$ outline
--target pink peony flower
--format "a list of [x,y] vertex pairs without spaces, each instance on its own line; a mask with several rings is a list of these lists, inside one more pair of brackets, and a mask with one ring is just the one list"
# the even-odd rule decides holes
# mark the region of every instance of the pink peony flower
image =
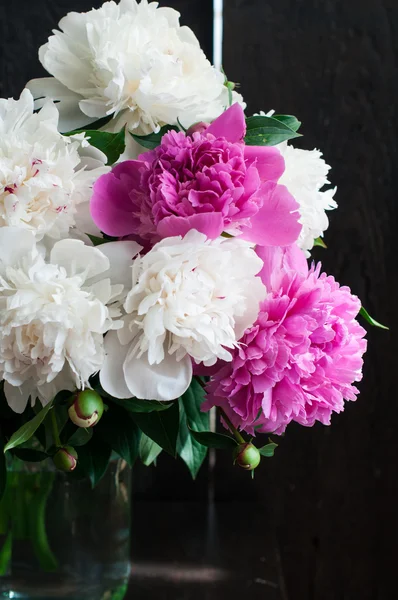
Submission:
[[366,349],[365,331],[355,319],[361,306],[358,298],[352,295],[348,287],[340,287],[333,277],[320,272],[320,265],[309,270],[303,254],[295,245],[289,248],[260,248],[256,251],[265,263],[261,275],[269,294],[262,303],[257,321],[245,333],[231,363],[224,366],[213,376],[208,388],[208,397],[203,409],[207,410],[214,405],[221,406],[236,425],[250,433],[255,431],[281,434],[292,420],[306,426],[313,426],[316,420],[329,425],[332,412],[341,412],[344,408],[344,400],[355,400],[359,390],[352,383],[362,379],[363,355]]
[[236,103],[208,127],[202,122],[189,136],[182,132],[171,131],[163,136],[160,146],[139,156],[138,160],[128,161],[116,165],[111,173],[99,178],[95,185],[91,205],[92,216],[98,227],[107,234],[118,237],[133,235],[141,241],[148,241],[152,244],[163,238],[185,234],[193,228],[213,239],[225,232],[262,245],[289,245],[297,239],[301,229],[298,220],[298,205],[286,188],[276,183],[284,170],[284,161],[278,149],[271,147],[254,147],[244,145],[245,122],[242,108]]

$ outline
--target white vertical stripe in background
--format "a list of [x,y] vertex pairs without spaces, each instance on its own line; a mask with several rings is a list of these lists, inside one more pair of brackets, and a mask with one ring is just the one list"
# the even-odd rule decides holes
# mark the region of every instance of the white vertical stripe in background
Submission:
[[213,63],[216,68],[220,70],[222,65],[222,57],[223,35],[223,0],[213,0],[214,21],[213,24]]

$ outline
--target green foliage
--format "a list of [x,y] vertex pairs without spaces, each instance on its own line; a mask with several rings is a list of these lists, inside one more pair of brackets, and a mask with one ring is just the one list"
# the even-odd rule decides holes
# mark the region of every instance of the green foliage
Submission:
[[223,449],[234,450],[238,443],[235,439],[231,437],[224,434],[215,433],[208,431],[198,432],[190,429],[190,433],[193,438],[198,442],[204,446],[208,448]]
[[140,431],[135,423],[125,411],[117,406],[112,406],[95,428],[96,435],[108,445],[123,459],[127,462],[131,468],[139,454]]
[[143,136],[139,136],[135,134],[131,134],[134,140],[144,147],[151,150],[159,146],[162,138],[167,132],[172,130],[179,131],[179,128],[176,126],[165,125],[156,133],[151,133],[147,135]]
[[87,444],[79,448],[77,468],[73,473],[77,478],[85,477],[89,478],[93,487],[97,485],[104,475],[107,469],[112,452],[111,447],[107,444],[98,436],[94,433],[92,440]]
[[48,413],[53,407],[52,403],[49,403],[43,408],[41,410],[34,418],[23,425],[13,434],[7,443],[4,448],[4,452],[21,445],[26,442],[34,435],[36,431],[43,422]]
[[[69,426],[69,422],[74,430],[72,434],[65,439],[65,444],[77,447],[83,446],[90,442],[93,436],[93,428],[82,428],[75,426],[70,420],[67,425],[70,432]],[[63,434],[61,437],[62,441],[64,439]]]
[[327,249],[327,246],[321,237],[319,237],[314,240],[314,247],[321,247],[325,249]]
[[261,448],[258,449],[258,450],[262,456],[267,457],[273,457],[274,455],[275,449],[279,446],[270,439],[268,444],[267,444]]
[[141,436],[139,450],[140,459],[145,466],[150,466],[156,459],[162,451],[162,448],[155,442],[149,438],[146,434],[142,433]]
[[112,118],[112,114],[108,116],[104,117],[93,122],[89,124],[88,124],[86,128],[77,129],[69,132],[63,133],[63,135],[72,136],[70,135],[75,135],[80,133],[84,133],[87,129],[92,130],[98,130],[105,126]]
[[367,311],[362,305],[359,314],[371,325],[385,330],[389,330],[390,329],[386,326],[385,326],[377,321],[372,317],[370,315]]
[[155,442],[168,453],[173,456],[176,456],[177,448],[177,441],[180,421],[179,412],[179,404],[176,400],[171,407],[166,410],[162,411],[149,412],[145,413],[141,412],[131,413],[131,417],[138,426],[149,438]]
[[108,395],[105,395],[105,397],[111,400],[115,404],[116,404],[129,412],[136,413],[149,413],[161,411],[165,411],[174,405],[174,402],[168,402],[141,400],[135,398],[119,400],[119,399],[112,398]]
[[5,492],[7,481],[7,475],[6,460],[4,450],[4,445],[5,441],[0,427],[0,502]]
[[298,131],[301,125],[301,123],[296,117],[291,115],[286,115],[274,114],[273,113],[272,118],[277,120],[286,125],[291,129],[296,132]]
[[[246,119],[247,132],[246,133],[245,142],[247,145],[260,146],[272,146],[287,140],[293,139],[302,136],[293,129],[282,120],[281,121],[282,115],[278,115],[279,119],[274,117],[260,116],[254,116]],[[290,119],[295,118],[289,116]]]
[[38,450],[27,448],[22,448],[18,447],[13,450],[12,455],[25,462],[42,462],[48,458],[48,453]]
[[123,128],[119,133],[113,133],[91,129],[86,130],[86,129],[79,130],[67,133],[68,136],[84,132],[91,145],[103,152],[107,156],[107,165],[113,165],[119,158],[125,149],[125,129]]
[[203,402],[205,393],[202,387],[196,379],[193,379],[191,385],[187,391],[179,400],[180,416],[180,425],[177,443],[177,452],[187,466],[193,478],[195,479],[207,455],[207,448],[193,437],[190,433],[190,429],[203,432],[208,430],[210,426],[209,421],[209,413],[201,412],[200,408]]

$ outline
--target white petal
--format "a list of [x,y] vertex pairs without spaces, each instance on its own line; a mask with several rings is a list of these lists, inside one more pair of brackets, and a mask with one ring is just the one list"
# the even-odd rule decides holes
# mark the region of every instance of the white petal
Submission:
[[29,386],[25,385],[18,387],[12,386],[6,381],[4,384],[4,393],[8,404],[13,411],[19,414],[23,413],[27,405],[30,394],[30,390]]
[[77,205],[76,208],[75,218],[76,228],[82,233],[92,235],[98,237],[102,237],[102,234],[100,230],[95,224],[91,216],[90,209],[90,202],[84,202]]
[[258,317],[260,304],[265,299],[267,292],[266,288],[258,276],[256,277],[251,284],[250,289],[250,294],[246,301],[246,309],[243,315],[235,317],[235,331],[236,339],[239,340],[243,335],[246,329],[252,326]]
[[[99,248],[104,255],[108,258],[111,267],[101,275],[101,278],[110,278],[112,285],[119,284],[124,285],[126,290],[130,290],[132,283],[132,274],[131,269],[134,257],[139,253],[142,248],[137,242],[125,240],[127,241],[119,241],[102,244]],[[94,280],[90,280],[90,284],[99,278],[94,278]]]
[[102,387],[107,393],[116,398],[123,399],[131,398],[133,395],[127,386],[124,375],[123,367],[127,354],[129,350],[129,346],[124,346],[120,344],[116,331],[111,331],[105,336],[104,346],[106,355],[103,367],[100,372],[100,382]]
[[[55,244],[51,252],[50,257],[50,262],[64,268],[69,275],[81,274],[86,273],[86,279],[96,277],[100,274],[105,273],[109,268],[109,261],[105,255],[97,248],[86,246],[81,240],[61,240]],[[89,285],[94,282],[90,280]],[[103,279],[102,275],[100,278]]]
[[177,363],[175,355],[166,354],[164,360],[159,364],[150,366],[146,352],[141,358],[133,357],[125,361],[123,370],[126,382],[132,395],[140,399],[149,400],[169,401],[179,398],[188,388],[192,379],[192,364],[191,359],[187,356]]
[[30,254],[35,246],[35,239],[32,232],[13,227],[2,227],[0,230],[0,262],[5,266],[15,265],[29,254]]
[[59,128],[61,132],[65,132],[74,130],[90,124],[97,119],[91,118],[86,115],[80,110],[79,103],[82,98],[82,96],[73,92],[53,77],[47,77],[32,80],[27,83],[26,88],[31,91],[32,95],[36,99],[35,106],[36,110],[44,105],[44,98],[49,98],[56,101],[59,114]]

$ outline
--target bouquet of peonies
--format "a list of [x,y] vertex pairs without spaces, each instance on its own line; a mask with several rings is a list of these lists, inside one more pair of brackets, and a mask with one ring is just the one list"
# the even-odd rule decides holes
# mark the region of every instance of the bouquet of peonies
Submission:
[[[325,246],[322,237],[329,224],[325,211],[336,208],[335,188],[326,188],[329,168],[319,151],[298,150],[290,141],[299,137],[300,122],[294,116],[269,113],[245,117],[243,100],[226,77],[208,62],[190,28],[179,26],[179,13],[146,1],[120,0],[84,14],[69,13],[39,52],[40,61],[52,77],[30,81],[18,100],[0,100],[0,457],[0,495],[6,486],[7,454],[29,462],[51,458],[57,468],[98,483],[114,452],[132,465],[138,457],[149,466],[162,450],[183,459],[195,478],[209,447],[230,450],[237,465],[253,472],[263,456],[272,456],[277,444],[268,439],[254,445],[261,433],[281,435],[292,420],[306,426],[330,423],[331,415],[344,410],[344,401],[356,399],[366,345],[365,332],[356,319],[359,312],[373,325],[378,325],[361,306],[360,301],[321,269],[321,264],[307,263],[313,246]],[[225,434],[210,431],[209,411],[216,406]]]

